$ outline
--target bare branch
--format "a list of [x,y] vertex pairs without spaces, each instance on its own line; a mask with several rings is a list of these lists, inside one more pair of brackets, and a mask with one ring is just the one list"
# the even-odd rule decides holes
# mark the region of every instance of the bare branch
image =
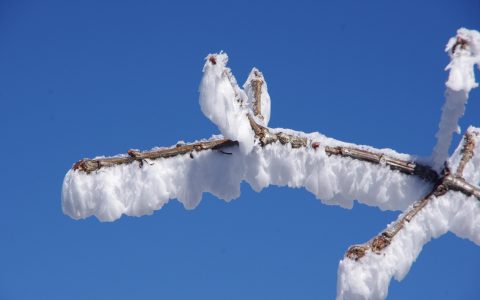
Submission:
[[261,102],[262,86],[264,83],[263,77],[261,73],[258,69],[254,68],[251,75],[253,75],[250,83],[253,89],[254,95],[253,112],[255,117],[256,117],[263,120],[264,118],[261,112],[262,111]]
[[195,151],[212,150],[219,150],[238,145],[238,142],[224,139],[217,139],[219,140],[204,141],[196,143],[183,145],[179,144],[177,146],[170,148],[141,152],[134,150],[128,150],[128,156],[122,156],[91,159],[83,159],[75,163],[72,168],[74,170],[78,170],[90,173],[98,170],[103,167],[107,167],[124,164],[129,164],[135,161],[142,163],[144,159],[149,159],[153,160],[161,158],[168,158],[180,155],[191,153]]
[[448,175],[444,177],[443,184],[450,190],[457,191],[462,193],[468,196],[473,196],[480,200],[480,188],[474,185],[467,182],[461,177],[454,176],[450,175]]
[[285,133],[284,132],[272,133],[270,129],[261,125],[256,123],[252,115],[248,113],[248,118],[251,126],[255,134],[255,136],[259,141],[259,142],[262,147],[272,143],[279,142],[283,145],[290,144],[292,148],[296,148],[307,147],[311,142],[308,138]]
[[[410,161],[406,161],[395,158],[382,153],[376,153],[362,149],[350,147],[343,147],[339,146],[335,147],[325,146],[325,152],[330,155],[336,155],[344,157],[348,157],[376,164],[385,165],[393,170],[397,170],[405,174],[411,175],[415,175],[427,181],[432,182],[438,181],[438,174],[428,166],[420,164]],[[313,147],[318,146],[315,142]]]
[[470,160],[473,156],[473,152],[475,147],[475,140],[473,136],[476,133],[468,132],[464,135],[464,140],[465,140],[463,149],[462,150],[463,155],[460,162],[455,175],[459,177],[463,177],[463,172],[466,165]]

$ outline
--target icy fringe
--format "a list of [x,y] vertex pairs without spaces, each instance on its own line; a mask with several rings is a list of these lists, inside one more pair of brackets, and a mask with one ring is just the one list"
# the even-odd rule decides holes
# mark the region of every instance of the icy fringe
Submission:
[[[459,237],[468,239],[480,246],[480,202],[474,197],[468,197],[461,193],[451,191],[446,194],[431,200],[411,221],[406,223],[402,230],[393,238],[391,244],[379,254],[370,251],[358,261],[353,260],[347,257],[340,261],[337,282],[337,299],[385,299],[387,295],[389,284],[393,276],[399,282],[405,277],[424,246],[433,238],[437,238],[450,231]],[[477,154],[465,166],[464,177],[467,181],[478,184],[480,180],[480,158]],[[455,170],[458,166],[462,156],[462,151],[465,142],[465,138],[450,159],[448,164]],[[474,153],[480,153],[480,130],[471,126],[468,130],[475,139],[475,146]],[[402,213],[398,219],[403,218]]]
[[[329,156],[320,148],[315,150],[311,147],[294,149],[287,145],[276,143],[264,147],[256,146],[245,156],[238,147],[222,150],[233,154],[227,155],[219,151],[211,150],[192,152],[193,160],[188,154],[165,159],[156,159],[151,165],[145,164],[142,169],[135,163],[105,168],[90,174],[79,171],[70,170],[65,177],[62,194],[63,212],[75,219],[82,219],[93,215],[102,221],[114,221],[123,215],[136,216],[148,215],[159,209],[171,199],[177,199],[188,209],[193,209],[198,205],[205,191],[227,202],[240,196],[240,182],[245,181],[257,192],[270,185],[285,186],[296,188],[304,187],[324,203],[339,205],[346,208],[351,208],[355,199],[362,203],[388,210],[404,210],[416,199],[420,198],[431,189],[430,185],[414,176],[408,176],[398,172],[393,172],[386,166],[372,164],[348,158]],[[323,144],[350,146],[354,145],[329,139],[319,133],[307,134],[299,133]],[[398,154],[386,148],[382,152],[400,159],[413,160],[411,156]],[[362,148],[377,151],[365,146]]]
[[259,74],[262,81],[261,98],[263,119],[258,119],[257,122],[267,127],[270,117],[270,98],[265,80],[260,72],[254,68],[251,72],[244,86],[245,91],[238,86],[237,82],[230,69],[226,67],[228,60],[228,55],[222,52],[218,54],[211,54],[207,56],[203,71],[204,75],[199,88],[200,94],[200,105],[203,113],[217,126],[224,137],[231,140],[240,142],[239,143],[242,154],[248,154],[252,149],[254,145],[254,133],[249,122],[247,115],[249,113],[253,114],[254,93],[251,84],[254,74]]
[[445,99],[438,131],[436,135],[437,139],[437,143],[434,148],[432,157],[435,170],[439,171],[444,167],[444,163],[448,157],[448,153],[451,142],[452,136],[454,132],[460,133],[458,122],[465,112],[465,106],[468,100],[469,92],[474,88],[478,87],[478,83],[475,82],[474,71],[475,64],[480,68],[480,34],[478,31],[462,28],[457,31],[456,37],[451,38],[447,44],[446,49],[451,59],[450,64],[445,68],[449,71],[449,77],[446,83]]

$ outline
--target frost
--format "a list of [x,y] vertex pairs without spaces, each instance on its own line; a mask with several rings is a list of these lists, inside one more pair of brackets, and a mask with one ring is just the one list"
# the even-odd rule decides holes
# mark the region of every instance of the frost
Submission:
[[450,64],[446,68],[446,70],[450,70],[448,81],[446,83],[447,87],[455,91],[466,91],[467,93],[472,89],[478,87],[478,83],[475,82],[474,70],[473,69],[474,65],[480,68],[480,33],[475,30],[469,30],[465,28],[462,28],[457,31],[456,37],[452,37],[447,44],[445,51],[449,53],[451,60]]
[[396,235],[391,244],[380,253],[369,252],[358,261],[346,258],[340,261],[337,282],[337,299],[385,299],[388,293],[388,287],[393,276],[399,282],[406,276],[425,244],[433,238],[437,238],[450,231],[459,237],[468,239],[480,246],[480,202],[475,198],[466,196],[457,192],[449,192],[445,195],[431,200],[418,214],[411,222],[406,223],[405,227]]
[[[467,196],[458,192],[449,191],[444,195],[431,199],[422,210],[395,235],[390,244],[379,253],[369,251],[360,260],[356,261],[346,257],[339,264],[337,283],[337,299],[383,299],[387,297],[389,284],[393,276],[399,282],[405,277],[424,246],[433,238],[437,238],[449,231],[455,234],[459,237],[468,239],[480,246],[480,203],[477,198]],[[446,83],[446,101],[442,109],[442,114],[433,155],[434,168],[439,171],[443,168],[448,156],[448,152],[453,132],[459,132],[458,121],[463,114],[470,90],[478,86],[474,77],[474,65],[480,66],[480,32],[463,28],[457,31],[457,36],[449,40],[446,48],[452,60],[446,69],[450,71],[449,77]],[[480,180],[480,158],[475,154],[465,166],[462,177],[468,182],[478,184]],[[448,161],[448,167],[454,171],[459,167],[466,141],[465,138]],[[479,129],[471,127],[466,131],[473,136],[475,148],[473,153],[480,153],[480,146]]]
[[200,86],[200,104],[202,111],[219,129],[225,138],[239,142],[242,152],[247,153],[251,150],[254,144],[254,134],[247,117],[248,110],[246,106],[247,98],[245,92],[238,87],[236,80],[230,70],[226,65],[228,61],[228,57],[226,53],[221,53],[207,56],[203,71],[204,73]]
[[445,103],[442,109],[442,113],[438,131],[436,135],[437,141],[433,151],[433,159],[434,167],[438,172],[443,168],[443,164],[448,157],[448,153],[453,133],[459,131],[458,121],[463,115],[465,111],[465,106],[468,100],[468,96],[471,89],[478,87],[478,83],[475,82],[474,71],[475,64],[480,68],[480,34],[478,31],[462,28],[457,31],[456,37],[451,38],[447,44],[446,50],[449,54],[451,61],[446,68],[449,72],[449,77],[446,83]]
[[[257,192],[271,185],[305,188],[326,204],[334,204],[347,208],[351,208],[355,199],[362,203],[390,210],[404,210],[414,201],[426,193],[431,186],[420,179],[397,172],[393,172],[386,166],[372,164],[348,158],[328,156],[320,149],[304,148],[296,149],[277,143],[263,147],[256,146],[245,156],[237,146],[227,150],[231,156],[215,150],[194,152],[193,160],[189,154],[153,161],[153,165],[145,164],[140,169],[137,163],[104,168],[95,173],[88,174],[78,170],[70,170],[65,177],[62,193],[63,212],[75,219],[85,218],[93,215],[103,221],[114,221],[123,214],[133,216],[148,215],[159,209],[171,199],[178,199],[187,209],[193,209],[198,205],[205,191],[227,202],[240,196],[240,183],[245,180]],[[334,145],[355,146],[327,138],[318,133],[306,134],[297,132],[323,144]],[[408,155],[395,153],[392,149],[383,151],[401,159],[414,159]],[[366,150],[371,148],[363,146]]]
[[[198,206],[205,192],[227,201],[240,197],[241,182],[246,182],[257,192],[271,185],[304,188],[325,204],[351,208],[356,201],[385,210],[404,210],[399,219],[403,218],[416,201],[430,195],[435,181],[435,195],[424,202],[425,206],[416,206],[415,214],[405,222],[379,251],[369,251],[357,261],[348,257],[340,261],[337,282],[337,299],[385,299],[391,279],[403,280],[426,243],[450,231],[459,236],[480,245],[480,202],[475,198],[448,188],[444,180],[451,170],[463,169],[463,178],[454,177],[478,192],[472,184],[480,184],[480,129],[468,127],[469,140],[465,139],[448,160],[448,152],[453,132],[460,132],[458,121],[463,114],[470,90],[479,85],[475,82],[473,66],[480,66],[480,33],[462,28],[448,43],[446,49],[451,57],[445,102],[432,158],[435,170],[441,171],[446,161],[448,168],[440,182],[430,167],[418,165],[418,158],[389,149],[379,149],[341,142],[318,133],[308,133],[279,128],[267,128],[270,118],[270,98],[266,82],[261,72],[253,68],[242,90],[227,65],[228,57],[225,53],[207,55],[200,87],[200,104],[202,111],[219,129],[222,135],[212,136],[212,140],[229,139],[229,148],[210,148],[198,149],[193,146],[175,156],[156,159],[139,165],[141,157],[130,151],[128,163],[118,164],[89,173],[74,168],[65,175],[62,191],[62,206],[64,213],[78,220],[95,215],[100,221],[114,221],[123,215],[138,216],[151,214],[173,199],[178,199],[188,210]],[[464,160],[465,145],[471,145],[475,154]],[[427,168],[436,178],[418,176]],[[404,162],[407,167],[406,175],[398,171]],[[293,138],[306,142],[294,147]],[[386,155],[395,166],[386,164]],[[356,151],[364,156],[350,155]],[[176,145],[184,145],[183,140]],[[439,187],[445,188],[437,193]]]
[[[347,258],[341,260],[338,271],[337,286],[337,299],[383,299],[387,297],[389,284],[392,278],[401,281],[407,274],[420,253],[424,245],[433,238],[437,238],[450,231],[459,237],[468,239],[480,246],[480,203],[476,197],[468,197],[462,193],[450,191],[446,194],[432,199],[427,204],[411,221],[406,223],[402,229],[392,240],[391,244],[379,254],[370,251],[358,261]],[[466,164],[463,177],[468,182],[478,183],[480,179],[480,157],[474,155],[470,161]],[[450,167],[454,170],[458,168],[464,151],[465,138],[449,160]],[[472,153],[480,153],[480,130],[471,126],[468,131],[474,139],[475,147]],[[398,219],[402,218],[404,214],[401,214]]]

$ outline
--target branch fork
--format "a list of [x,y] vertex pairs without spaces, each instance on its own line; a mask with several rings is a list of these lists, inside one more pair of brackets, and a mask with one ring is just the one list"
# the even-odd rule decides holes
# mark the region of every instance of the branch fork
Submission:
[[[415,217],[428,203],[450,191],[460,192],[468,196],[474,196],[480,200],[480,190],[477,186],[466,181],[463,177],[464,168],[474,155],[475,143],[474,135],[477,132],[469,132],[465,134],[461,160],[455,173],[452,173],[446,163],[441,176],[429,166],[413,161],[406,161],[391,156],[378,150],[368,150],[357,147],[352,147],[323,145],[301,134],[297,135],[271,129],[260,124],[258,120],[263,120],[261,103],[262,89],[264,83],[263,74],[255,67],[249,77],[251,86],[253,90],[252,109],[246,109],[246,116],[259,147],[264,147],[273,143],[278,143],[282,145],[290,145],[292,149],[311,147],[315,151],[323,150],[329,156],[335,156],[347,159],[357,160],[386,167],[393,171],[397,171],[407,175],[415,176],[425,181],[433,184],[432,190],[424,197],[412,205],[398,220],[368,242],[364,244],[350,246],[345,256],[353,260],[358,261],[370,251],[379,254],[390,245],[397,234],[404,228],[405,224],[412,221]],[[141,168],[146,160],[153,161],[157,159],[164,159],[176,156],[189,154],[194,159],[193,152],[216,150],[224,154],[233,154],[224,150],[231,147],[237,147],[239,142],[226,139],[213,139],[189,144],[179,143],[173,147],[143,152],[131,149],[123,156],[89,159],[83,159],[75,163],[71,169],[89,173],[106,167],[137,162]],[[229,69],[225,69],[223,74],[231,84],[236,102],[242,107],[245,105],[235,78]],[[214,66],[217,62],[215,54],[207,58]],[[456,46],[465,47],[461,40]]]
[[363,257],[369,251],[380,255],[384,249],[389,246],[396,235],[401,231],[405,224],[412,221],[415,217],[425,206],[436,198],[441,197],[449,191],[461,192],[467,196],[473,196],[480,200],[480,188],[475,185],[468,182],[463,178],[463,172],[466,165],[474,155],[475,143],[473,135],[477,133],[467,132],[464,137],[464,146],[462,150],[462,157],[456,171],[453,175],[447,167],[443,170],[443,176],[436,181],[434,186],[430,193],[420,200],[413,204],[409,210],[398,220],[392,225],[368,242],[364,244],[356,245],[351,246],[347,251],[345,256],[353,260],[357,261]]

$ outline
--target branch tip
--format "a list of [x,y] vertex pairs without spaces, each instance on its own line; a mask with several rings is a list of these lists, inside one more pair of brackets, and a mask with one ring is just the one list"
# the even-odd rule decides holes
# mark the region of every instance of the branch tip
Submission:
[[216,60],[216,56],[214,55],[210,55],[208,59],[213,65],[216,65],[217,61]]

